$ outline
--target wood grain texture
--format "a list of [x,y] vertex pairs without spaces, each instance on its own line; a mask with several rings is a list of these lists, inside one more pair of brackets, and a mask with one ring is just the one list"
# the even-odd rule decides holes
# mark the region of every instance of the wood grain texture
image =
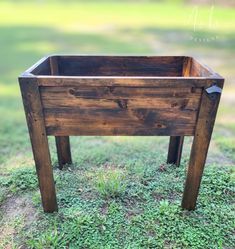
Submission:
[[[57,151],[57,155],[58,159],[59,169],[61,169],[62,170],[64,165],[67,164],[71,164],[72,162],[72,160],[70,146],[69,136],[58,136],[60,137],[55,137]],[[58,61],[58,57],[56,56],[54,56],[49,58],[50,63],[51,75],[59,75]],[[54,105],[55,106],[56,106],[55,102]]]
[[87,86],[85,87],[40,87],[40,92],[42,97],[42,101],[48,100],[52,99],[52,101],[60,98],[64,101],[68,102],[76,98],[105,99],[119,99],[128,98],[132,99],[141,98],[155,98],[159,97],[166,98],[181,98],[196,99],[200,98],[202,90],[201,88],[193,88],[189,87],[181,88],[176,87],[172,88],[164,87],[119,87],[112,86],[108,87],[99,87]]
[[72,160],[70,146],[69,136],[57,136],[55,137],[56,143],[57,153],[58,157],[59,169],[63,169],[63,166],[66,164],[71,164],[72,162]]
[[219,103],[220,98],[220,94],[212,94],[208,95],[205,90],[202,96],[201,105],[200,109],[196,128],[190,156],[190,161],[189,163],[187,177],[185,185],[182,203],[182,208],[190,210],[194,210],[196,206],[196,202],[199,190],[201,180],[206,159],[210,141],[216,116],[217,110]]
[[51,75],[59,75],[58,59],[58,56],[54,56],[49,58],[50,69]]
[[135,96],[128,98],[127,97],[119,98],[119,97],[107,99],[102,98],[98,99],[73,97],[67,97],[61,94],[51,95],[51,96],[47,94],[42,96],[43,105],[45,109],[56,108],[54,107],[61,108],[59,107],[70,108],[74,108],[76,107],[82,109],[82,108],[87,109],[85,108],[96,109],[112,109],[129,108],[133,109],[138,108],[148,108],[166,109],[179,110],[177,109],[186,110],[192,110],[197,111],[199,107],[199,102],[200,96],[195,96],[195,98],[185,97],[186,98],[169,97],[163,98],[165,97],[155,97],[137,98]]
[[212,72],[206,67],[201,64],[196,60],[195,59],[191,59],[190,62],[190,69],[189,74],[190,76],[201,77],[213,77],[213,72]]
[[48,135],[59,136],[68,136],[68,134],[71,136],[158,136],[171,136],[175,135],[176,136],[191,136],[194,132],[191,125],[182,125],[172,126],[169,124],[164,124],[160,123],[155,127],[146,128],[146,126],[125,127],[117,126],[118,127],[113,126],[111,127],[103,125],[98,125],[96,130],[93,125],[83,125],[79,126],[75,125],[66,125],[62,126],[60,125],[48,126],[46,129]]
[[45,212],[52,212],[57,211],[57,205],[55,189],[53,174],[50,156],[48,143],[42,109],[38,87],[36,79],[32,78],[19,78],[19,80],[22,96],[30,137],[36,168],[42,200],[43,207]]
[[185,57],[183,60],[183,67],[182,76],[187,77],[215,77],[215,78],[220,75],[216,75],[211,69],[204,65],[200,63],[195,59],[190,57]]
[[183,147],[184,137],[182,136],[171,136],[170,139],[168,151],[167,163],[171,164],[175,164],[177,166],[181,165],[180,164],[182,151]]
[[113,135],[143,135],[171,135],[174,129],[178,133],[184,135],[184,134],[193,135],[201,96],[201,88],[174,88],[170,89],[166,88],[113,87],[72,87],[40,87],[40,91],[45,115],[46,130],[48,135],[68,135],[69,130],[74,135]]
[[194,112],[193,116],[190,112],[172,112],[171,110],[161,111],[147,109],[121,110],[114,110],[108,109],[98,110],[82,109],[73,110],[63,109],[59,108],[58,112],[55,110],[45,109],[45,119],[47,134],[50,135],[72,135],[172,135],[172,133],[183,135],[190,135],[194,134],[196,119],[196,115]]
[[182,69],[182,65],[183,57],[165,56],[158,57],[154,56],[63,56],[58,58],[59,67],[60,75],[69,76],[131,76],[181,76]]
[[[102,87],[153,87],[158,88],[156,87],[163,88],[189,88],[187,87],[196,88],[200,88],[207,87],[211,86],[213,79],[204,78],[196,77],[198,78],[182,77],[147,77],[149,76],[143,77],[128,77],[122,76],[124,77],[116,76],[109,77],[87,76],[52,76],[54,77],[46,76],[37,76],[38,84],[40,86],[71,87],[91,87],[93,86]],[[216,82],[219,84],[221,82]]]
[[183,61],[182,74],[182,76],[187,77],[192,76],[191,73],[191,68],[192,60],[194,60],[190,57],[185,57]]

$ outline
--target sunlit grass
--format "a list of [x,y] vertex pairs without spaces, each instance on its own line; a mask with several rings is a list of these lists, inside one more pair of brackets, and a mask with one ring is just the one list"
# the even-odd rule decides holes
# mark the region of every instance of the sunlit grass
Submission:
[[[50,3],[44,2],[34,3],[30,2],[24,3],[1,3],[0,16],[0,21],[1,25],[19,25],[24,24],[37,25],[37,24],[54,26],[60,29],[69,29],[77,31],[81,28],[87,27],[88,28],[94,25],[97,27],[102,26],[114,25],[114,27],[132,27],[134,25],[140,28],[142,27],[159,25],[163,27],[181,27],[185,28],[188,27],[193,28],[195,18],[195,12],[197,12],[198,18],[198,24],[209,28],[209,17],[212,12],[217,31],[231,31],[231,29],[235,29],[231,20],[235,12],[231,9],[214,6],[214,8],[211,6],[184,5],[176,2],[165,3],[137,2],[126,3],[120,2],[102,2],[102,1],[97,4],[97,2],[92,2],[88,3],[84,2],[62,3]],[[63,22],[61,22],[61,14],[63,11]],[[175,18],[166,18],[173,16]]]
[[[20,90],[18,89],[17,89],[16,85],[11,85],[13,84],[8,85],[4,84],[5,83],[0,82],[0,96],[16,97],[19,97]],[[17,79],[16,80],[17,82]]]
[[100,170],[94,180],[95,181],[95,185],[97,190],[100,195],[106,198],[113,198],[118,197],[124,194],[126,187],[125,188],[124,177],[124,173],[120,170],[113,168],[106,168],[101,170]]

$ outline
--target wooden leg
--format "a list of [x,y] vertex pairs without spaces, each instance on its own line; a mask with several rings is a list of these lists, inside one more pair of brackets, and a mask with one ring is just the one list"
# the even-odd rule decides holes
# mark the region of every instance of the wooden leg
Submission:
[[72,162],[71,154],[70,145],[69,137],[67,136],[57,136],[55,137],[56,143],[57,153],[59,165],[59,168],[62,169],[64,164],[71,164]]
[[182,151],[184,139],[184,136],[171,136],[170,139],[168,151],[167,163],[172,164],[174,164],[178,166],[180,165]]
[[39,91],[36,79],[32,77],[26,78],[19,78],[19,81],[21,89],[24,106],[32,147],[36,168],[38,178],[42,201],[43,208],[45,212],[53,212],[58,210],[57,205],[55,188],[53,176],[53,172],[51,162],[48,141],[45,128],[43,115],[39,92]]
[[199,190],[201,180],[206,159],[210,141],[216,115],[220,97],[220,94],[209,95],[204,90],[202,97],[201,107],[199,111],[198,119],[193,143],[192,146],[190,159],[185,187],[182,202],[182,208],[190,210],[194,210],[196,206],[196,202]]

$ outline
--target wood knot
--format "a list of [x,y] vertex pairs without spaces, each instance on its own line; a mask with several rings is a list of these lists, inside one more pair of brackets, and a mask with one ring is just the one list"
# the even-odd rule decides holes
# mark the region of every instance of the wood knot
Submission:
[[133,112],[137,118],[141,121],[145,121],[147,114],[148,116],[148,111],[147,110],[137,109],[135,110],[133,110]]
[[182,101],[182,103],[180,109],[182,110],[186,109],[187,105],[188,107],[189,100],[185,99]]
[[126,99],[121,99],[116,101],[118,105],[121,109],[127,109],[128,107],[128,100]]
[[74,94],[76,93],[74,89],[69,89],[69,93],[72,95],[76,95]]
[[111,93],[113,93],[115,88],[114,86],[108,86],[108,91]]
[[171,107],[177,107],[178,105],[178,103],[177,102],[173,102],[171,105]]
[[191,93],[195,93],[196,92],[196,88],[194,87],[191,88]]
[[156,119],[156,114],[153,112],[147,109],[135,109],[137,110],[133,110],[134,115],[138,118],[138,120],[142,122],[147,125],[152,126],[155,124],[157,117]]

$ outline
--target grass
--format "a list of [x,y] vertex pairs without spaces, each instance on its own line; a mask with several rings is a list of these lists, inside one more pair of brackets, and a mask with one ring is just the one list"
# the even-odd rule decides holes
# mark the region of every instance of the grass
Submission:
[[[235,243],[234,230],[234,187],[235,175],[234,171],[235,131],[234,99],[235,88],[234,61],[233,57],[235,36],[234,10],[215,6],[213,12],[210,6],[198,7],[191,5],[183,5],[181,1],[164,3],[146,2],[83,2],[27,1],[0,1],[0,55],[2,59],[0,63],[0,240],[0,248],[192,248],[233,248]],[[41,57],[49,53],[115,54],[194,55],[227,78],[225,85],[200,192],[197,210],[193,212],[181,211],[180,204],[191,142],[190,138],[186,139],[182,163],[179,168],[165,164],[168,138],[160,137],[153,138],[137,137],[72,137],[72,152],[74,164],[66,167],[62,172],[58,170],[53,137],[49,139],[54,169],[59,207],[59,212],[54,214],[44,214],[41,207],[37,181],[20,94],[16,78],[23,71]],[[212,26],[208,21],[211,14]]]
[[111,169],[100,170],[102,171],[98,172],[97,177],[94,179],[96,187],[97,190],[100,195],[107,198],[114,198],[123,195],[125,190],[124,177],[123,173],[115,168],[109,168]]
[[[233,201],[235,182],[230,169],[210,166],[205,171],[197,210],[193,212],[182,211],[179,206],[182,193],[182,188],[185,175],[185,164],[178,168],[163,163],[161,159],[136,170],[136,159],[130,160],[128,165],[116,165],[116,170],[122,172],[125,168],[125,188],[121,188],[121,195],[113,185],[106,184],[100,188],[99,183],[104,181],[96,178],[101,171],[106,171],[107,164],[96,165],[91,162],[83,163],[82,167],[74,165],[69,169],[63,171],[55,170],[55,175],[60,209],[58,214],[44,214],[40,207],[40,200],[34,184],[28,192],[29,196],[33,197],[33,207],[37,214],[37,218],[31,223],[30,227],[22,227],[27,217],[20,221],[21,230],[15,227],[16,234],[13,241],[17,245],[24,245],[30,248],[62,248],[66,247],[73,248],[195,248],[232,248],[235,242],[233,234],[234,224],[234,210]],[[23,170],[19,170],[17,176],[21,173],[26,181],[18,184],[17,196],[23,195],[25,183],[35,180],[29,167],[27,175]],[[132,152],[136,157],[138,153],[138,148],[133,147]],[[116,174],[105,173],[111,178],[116,179]],[[140,155],[145,157],[146,150]],[[114,144],[112,149],[116,149]]]

